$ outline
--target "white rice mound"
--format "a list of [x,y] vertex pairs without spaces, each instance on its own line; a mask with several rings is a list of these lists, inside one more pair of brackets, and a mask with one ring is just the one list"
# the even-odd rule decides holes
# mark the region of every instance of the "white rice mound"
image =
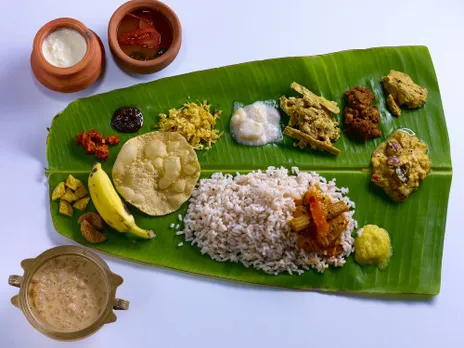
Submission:
[[292,167],[290,176],[288,169],[270,167],[264,172],[258,170],[245,175],[237,174],[234,178],[231,174],[214,173],[211,178],[200,180],[193,192],[184,222],[185,226],[184,230],[185,240],[199,247],[202,254],[208,254],[212,259],[222,262],[227,261],[240,262],[247,267],[251,266],[267,273],[276,275],[282,272],[302,274],[311,267],[322,273],[328,266],[340,267],[344,265],[346,257],[352,253],[354,239],[351,235],[357,223],[352,217],[354,210],[344,213],[349,220],[348,225],[341,238],[343,253],[336,257],[329,257],[313,252],[306,252],[297,246],[296,235],[292,233],[288,223],[295,208],[294,198],[299,198],[312,186],[316,185],[334,201],[343,200],[351,210],[356,206],[344,195],[349,192],[347,188],[336,188],[335,179],[329,182],[317,173],[300,172],[298,168]]

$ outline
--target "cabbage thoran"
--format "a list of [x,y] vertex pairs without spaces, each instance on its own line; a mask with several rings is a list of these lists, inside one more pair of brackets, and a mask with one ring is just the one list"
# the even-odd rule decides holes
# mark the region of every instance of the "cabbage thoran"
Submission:
[[213,144],[217,141],[222,134],[219,130],[215,129],[216,121],[220,116],[223,111],[215,110],[211,113],[209,105],[206,100],[199,104],[192,102],[184,104],[181,109],[169,109],[169,115],[164,114],[160,114],[160,123],[154,127],[165,132],[176,132],[183,136],[192,147],[196,150],[209,150]]

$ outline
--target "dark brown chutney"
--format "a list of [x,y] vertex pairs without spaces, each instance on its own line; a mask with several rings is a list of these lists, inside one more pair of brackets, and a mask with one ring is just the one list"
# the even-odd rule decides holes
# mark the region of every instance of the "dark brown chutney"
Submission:
[[111,127],[120,132],[129,133],[133,133],[138,131],[142,127],[143,123],[143,115],[140,109],[133,107],[121,107],[115,111],[111,120]]

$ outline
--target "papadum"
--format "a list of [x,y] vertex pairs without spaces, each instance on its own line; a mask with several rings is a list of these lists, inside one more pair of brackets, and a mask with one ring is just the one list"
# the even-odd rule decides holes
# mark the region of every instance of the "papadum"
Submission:
[[116,189],[126,201],[147,214],[154,216],[165,215],[177,210],[191,195],[200,174],[200,167],[195,150],[180,134],[173,132],[152,132],[132,138],[125,143],[120,151],[113,167],[112,176]]

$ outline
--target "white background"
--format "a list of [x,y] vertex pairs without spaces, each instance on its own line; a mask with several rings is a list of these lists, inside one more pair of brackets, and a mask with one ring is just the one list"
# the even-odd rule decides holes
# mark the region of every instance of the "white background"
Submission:
[[[328,1],[178,0],[166,1],[178,14],[184,29],[183,44],[177,59],[161,73],[139,77],[128,76],[114,64],[107,45],[107,22],[122,0],[22,0],[1,0],[0,8],[0,347],[118,347],[339,347],[464,347],[463,249],[464,237],[462,221],[463,165],[461,152],[463,148],[463,83],[464,1],[393,1]],[[441,293],[430,301],[384,299],[270,289],[208,279],[153,267],[140,266],[104,256],[113,271],[123,276],[126,282],[118,289],[118,296],[131,301],[131,310],[117,313],[118,320],[84,341],[65,343],[53,341],[32,329],[20,311],[10,304],[10,299],[18,290],[7,285],[8,274],[21,274],[20,261],[54,246],[72,243],[53,230],[48,209],[48,195],[44,175],[46,130],[55,114],[76,98],[177,74],[253,60],[276,57],[320,54],[355,48],[422,43],[430,48],[438,77],[451,141],[454,176],[450,198],[444,254]],[[108,55],[106,73],[102,81],[89,89],[76,94],[60,94],[46,90],[35,82],[29,62],[33,38],[38,29],[49,20],[67,16],[79,19],[101,36]]]

